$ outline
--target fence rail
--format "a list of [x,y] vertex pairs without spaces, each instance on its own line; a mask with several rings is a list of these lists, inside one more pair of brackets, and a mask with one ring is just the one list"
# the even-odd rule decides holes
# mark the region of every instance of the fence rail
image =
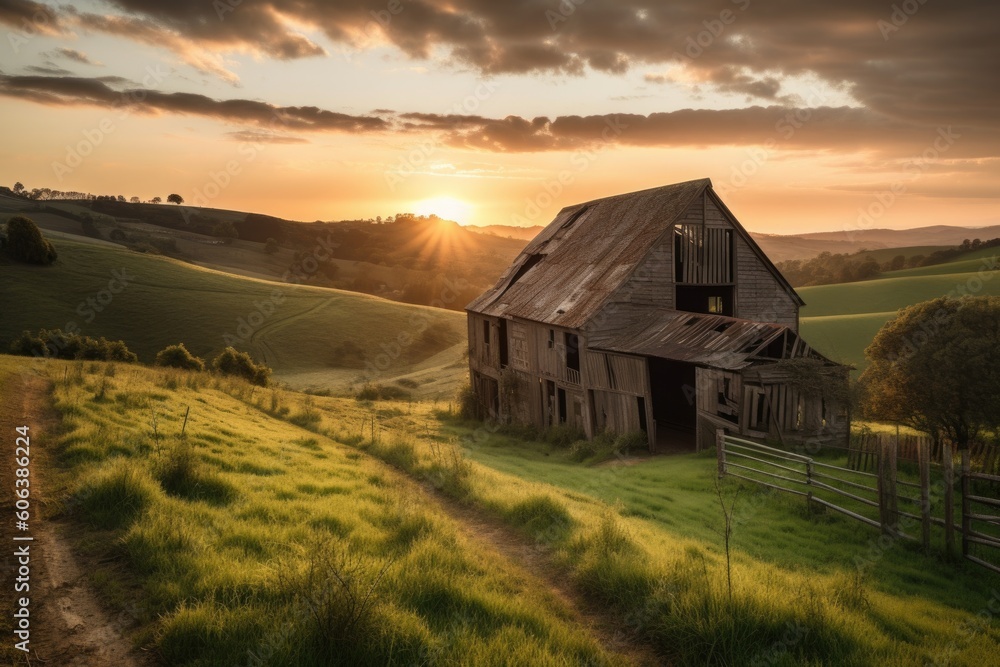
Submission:
[[[952,552],[955,546],[955,533],[960,531],[962,554],[967,560],[1000,573],[1000,557],[1000,498],[984,494],[996,488],[1000,475],[972,470],[972,459],[983,460],[981,452],[962,451],[959,480],[954,476],[954,453],[948,443],[938,443],[935,447],[930,438],[909,437],[903,457],[917,464],[916,479],[899,478],[898,462],[900,451],[894,439],[879,437],[847,452],[847,466],[842,466],[726,434],[721,428],[715,433],[719,476],[731,476],[786,493],[806,498],[807,502],[835,511],[879,529],[887,535],[920,542],[926,551],[931,548],[933,528],[943,529],[944,550]],[[961,503],[956,513],[955,481],[960,481]],[[932,458],[941,461],[932,467]],[[995,460],[988,453],[984,460]],[[869,442],[877,443],[873,450]]]

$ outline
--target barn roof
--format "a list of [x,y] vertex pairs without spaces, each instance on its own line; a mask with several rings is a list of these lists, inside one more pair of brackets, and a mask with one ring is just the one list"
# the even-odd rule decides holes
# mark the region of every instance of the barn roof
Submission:
[[729,370],[738,370],[771,356],[766,353],[771,344],[783,337],[780,358],[795,357],[811,357],[832,363],[814,351],[788,326],[753,321],[724,316],[662,310],[653,314],[634,311],[623,315],[620,325],[613,330],[594,333],[588,340],[588,347],[608,351],[637,354],[693,363]]
[[[553,221],[529,243],[496,284],[467,306],[467,310],[491,316],[520,318],[567,328],[582,328],[608,298],[624,283],[657,241],[711,185],[710,179],[700,179],[596,200],[563,208]],[[798,296],[741,227],[735,223],[750,245],[798,301]]]

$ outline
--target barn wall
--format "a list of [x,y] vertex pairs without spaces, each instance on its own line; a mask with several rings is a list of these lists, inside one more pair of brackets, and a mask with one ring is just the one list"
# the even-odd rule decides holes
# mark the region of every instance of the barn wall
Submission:
[[761,261],[749,244],[737,234],[735,242],[737,280],[735,316],[739,318],[785,325],[798,332],[798,306],[785,288]]

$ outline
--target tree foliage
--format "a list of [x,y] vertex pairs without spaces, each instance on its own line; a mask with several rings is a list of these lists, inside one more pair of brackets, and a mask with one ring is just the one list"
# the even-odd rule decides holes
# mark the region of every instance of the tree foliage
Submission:
[[14,259],[23,262],[46,265],[52,263],[57,257],[56,251],[51,243],[43,237],[35,223],[29,218],[22,216],[15,216],[8,220],[6,234],[6,250],[8,255]]
[[213,361],[213,367],[221,374],[241,377],[256,385],[267,386],[272,370],[265,365],[256,363],[248,353],[239,351],[230,346],[224,349]]
[[205,364],[202,359],[190,353],[182,342],[177,344],[168,346],[156,354],[155,363],[158,366],[178,368],[189,370],[202,371],[205,369]]
[[906,308],[882,328],[865,352],[870,364],[860,378],[862,386],[862,408],[869,418],[899,422],[938,437],[945,437],[964,449],[984,431],[1000,427],[1000,296],[966,296],[959,299],[943,297]]
[[179,205],[185,201],[181,195],[174,193],[168,195],[167,200],[169,203],[173,203]]

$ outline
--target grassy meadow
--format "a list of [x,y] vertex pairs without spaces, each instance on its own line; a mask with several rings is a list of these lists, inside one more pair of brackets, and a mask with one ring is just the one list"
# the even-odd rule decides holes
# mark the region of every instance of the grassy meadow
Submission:
[[[296,387],[347,390],[364,383],[363,376],[387,384],[401,378],[414,396],[451,396],[467,370],[461,359],[466,337],[465,316],[456,312],[402,304],[352,292],[263,281],[204,269],[172,259],[141,254],[122,248],[64,239],[57,240],[59,259],[52,267],[1,262],[5,279],[0,282],[0,302],[5,304],[0,326],[0,345],[27,330],[67,328],[74,322],[84,335],[124,340],[143,362],[151,363],[159,350],[181,341],[196,355],[211,358],[230,343],[274,368],[274,378]],[[114,293],[108,290],[110,280],[123,271],[128,285]],[[366,371],[365,361],[372,362],[374,369]]]
[[[628,664],[573,616],[557,595],[557,585],[569,585],[671,665],[988,665],[1000,647],[1000,629],[979,617],[997,583],[979,569],[931,558],[904,544],[879,542],[877,532],[838,516],[807,513],[802,502],[726,479],[720,489],[727,503],[736,498],[730,587],[721,535],[722,520],[712,455],[690,455],[627,461],[628,465],[587,465],[571,450],[458,420],[450,403],[369,402],[256,387],[202,374],[98,363],[37,361],[0,357],[4,372],[27,367],[50,378],[63,429],[56,446],[52,511],[88,528],[79,548],[95,562],[90,578],[111,606],[124,609],[138,599],[136,641],[155,650],[171,665],[238,665],[251,649],[267,664],[323,664],[322,656],[339,655],[344,664]],[[495,526],[502,542],[522,546],[529,559],[506,557],[480,537],[482,525]]]
[[1000,295],[1000,265],[996,260],[998,248],[989,248],[964,254],[954,262],[884,273],[879,279],[850,283],[798,288],[798,292],[807,304],[801,311],[801,333],[810,344],[833,360],[854,365],[861,371],[866,365],[863,352],[883,324],[893,318],[901,308],[948,294],[959,296],[965,293],[984,295]]

